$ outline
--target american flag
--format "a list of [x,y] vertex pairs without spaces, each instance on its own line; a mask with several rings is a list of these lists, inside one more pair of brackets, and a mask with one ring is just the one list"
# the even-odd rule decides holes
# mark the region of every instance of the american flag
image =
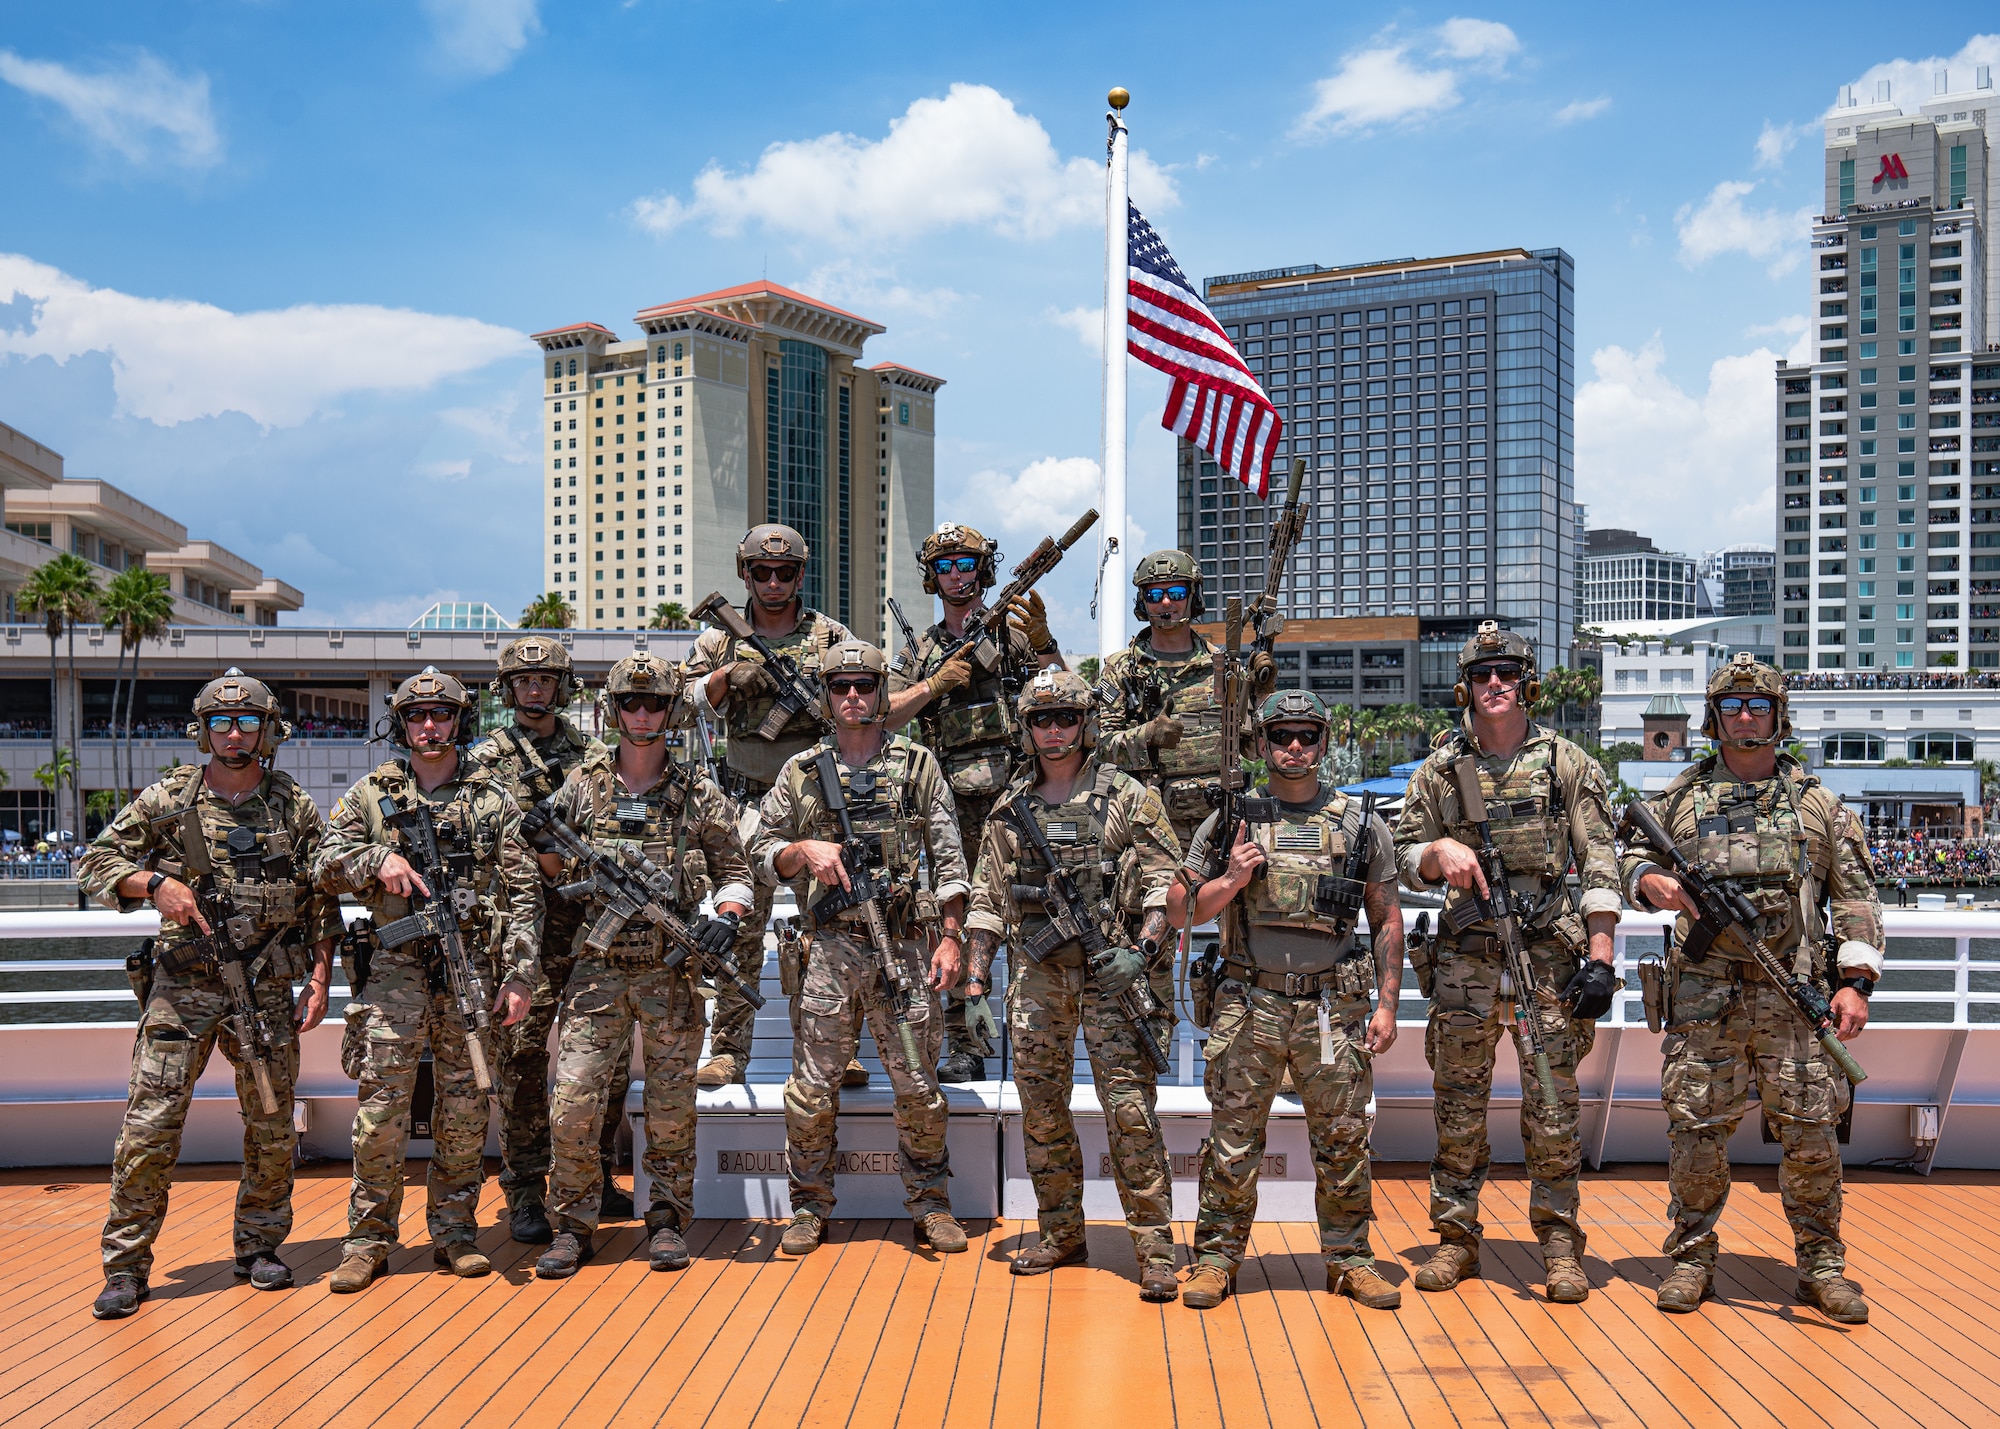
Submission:
[[1203,450],[1259,497],[1269,496],[1271,458],[1283,429],[1283,421],[1165,245],[1136,208],[1128,203],[1128,352],[1174,379],[1161,424]]

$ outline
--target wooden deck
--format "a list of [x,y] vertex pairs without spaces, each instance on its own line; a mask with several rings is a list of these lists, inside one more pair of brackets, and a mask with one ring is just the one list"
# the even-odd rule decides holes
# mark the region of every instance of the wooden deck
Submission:
[[[1377,1249],[1406,1294],[1400,1312],[1368,1312],[1327,1295],[1310,1225],[1259,1225],[1237,1295],[1213,1312],[1141,1304],[1122,1227],[1092,1226],[1093,1265],[1031,1280],[1009,1277],[1002,1256],[1033,1230],[1015,1222],[975,1224],[973,1253],[948,1258],[914,1250],[907,1223],[838,1221],[820,1252],[796,1263],[778,1258],[773,1223],[702,1221],[691,1238],[696,1264],[675,1276],[648,1272],[638,1225],[601,1232],[599,1257],[570,1282],[534,1281],[531,1250],[507,1241],[489,1191],[481,1240],[498,1273],[464,1282],[433,1269],[421,1229],[367,1293],[337,1298],[324,1290],[345,1221],[346,1168],[327,1164],[302,1172],[289,1259],[299,1288],[265,1295],[231,1279],[228,1240],[234,1167],[190,1167],[176,1190],[147,1305],[124,1322],[93,1321],[106,1173],[6,1172],[0,1182],[7,1241],[0,1293],[0,1425],[404,1425],[1124,1425],[1757,1424],[1994,1424],[2000,1417],[2000,1288],[2000,1175],[1853,1173],[1846,1202],[1853,1275],[1872,1299],[1872,1324],[1841,1329],[1793,1302],[1790,1245],[1770,1168],[1743,1171],[1725,1221],[1719,1301],[1680,1318],[1653,1309],[1666,1190],[1661,1169],[1646,1166],[1585,1177],[1593,1297],[1579,1308],[1543,1304],[1519,1168],[1498,1168],[1489,1193],[1485,1277],[1449,1294],[1424,1295],[1408,1285],[1410,1265],[1428,1241],[1422,1167],[1379,1167]],[[421,1166],[408,1204],[422,1205]]]

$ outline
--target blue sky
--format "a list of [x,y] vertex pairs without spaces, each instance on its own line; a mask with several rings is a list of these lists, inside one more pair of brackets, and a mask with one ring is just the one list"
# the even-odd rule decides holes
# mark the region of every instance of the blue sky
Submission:
[[[302,622],[403,624],[434,598],[488,599],[511,617],[539,577],[539,404],[532,331],[589,318],[630,337],[639,307],[767,275],[887,324],[868,353],[942,375],[938,513],[989,525],[1017,555],[1091,499],[1099,441],[1097,356],[1104,89],[1130,87],[1136,196],[1190,275],[1513,246],[1564,246],[1578,263],[1578,492],[1599,525],[1633,525],[1682,550],[1770,536],[1770,361],[1798,346],[1809,296],[1801,235],[1820,198],[1818,116],[1841,84],[1888,76],[1913,105],[1934,66],[2000,62],[2000,36],[1978,36],[1973,6],[1919,7],[1885,32],[1878,7],[1816,10],[1813,26],[1775,7],[1413,6],[1359,14],[1286,6],[1096,8],[468,0],[314,6],[273,0],[9,7],[0,45],[0,418],[64,452],[72,476],[107,478],[307,590]],[[1171,441],[1156,425],[1164,386],[1133,368],[1131,518],[1147,544],[1172,541]],[[1061,635],[1087,649],[1088,572],[1076,561],[1050,582]]]

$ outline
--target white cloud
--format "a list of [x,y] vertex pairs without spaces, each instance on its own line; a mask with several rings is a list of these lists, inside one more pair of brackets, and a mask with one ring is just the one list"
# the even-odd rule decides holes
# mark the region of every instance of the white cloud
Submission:
[[1612,101],[1607,95],[1591,99],[1573,101],[1557,111],[1553,116],[1553,121],[1558,127],[1596,118],[1610,108]]
[[963,489],[978,494],[986,503],[992,523],[1007,533],[1040,535],[1060,533],[1078,516],[1097,503],[1101,469],[1098,462],[1086,456],[1036,459],[1017,474],[993,470],[979,472],[965,481]]
[[29,59],[0,48],[0,81],[58,106],[95,144],[134,164],[164,162],[199,169],[220,163],[224,148],[212,109],[206,74],[178,75],[153,55],[140,51],[124,67],[85,74],[55,62]]
[[[955,83],[944,97],[916,99],[878,141],[842,133],[771,144],[748,172],[731,172],[713,162],[694,179],[692,198],[666,193],[636,200],[632,212],[642,227],[663,236],[693,222],[720,236],[732,236],[751,223],[822,243],[889,243],[952,227],[986,228],[1007,237],[1038,239],[1068,227],[1101,224],[1103,216],[1103,161],[1097,157],[1061,158],[1043,125],[990,86]],[[1175,181],[1141,150],[1130,155],[1133,200],[1149,211],[1178,203]]]
[[1786,156],[1804,134],[1811,132],[1814,126],[1801,124],[1775,124],[1766,120],[1755,143],[1756,167],[1763,169],[1774,169],[1779,167]]
[[1748,209],[1742,201],[1757,188],[1756,182],[1724,181],[1717,184],[1700,204],[1683,205],[1674,216],[1680,241],[1679,258],[1690,268],[1726,253],[1739,252],[1766,262],[1772,277],[1779,276],[1797,266],[1801,260],[1814,211],[1811,205],[1788,213],[1778,209]]
[[1457,59],[1502,62],[1520,49],[1520,41],[1510,27],[1503,23],[1455,16],[1437,27],[1439,46],[1443,53]]
[[1410,122],[1454,108],[1461,102],[1459,82],[1464,71],[1451,67],[1451,61],[1496,73],[1503,71],[1506,59],[1520,49],[1519,39],[1506,24],[1457,16],[1432,30],[1427,50],[1441,64],[1428,68],[1410,57],[1419,43],[1382,38],[1365,48],[1344,55],[1336,72],[1314,84],[1312,104],[1293,126],[1298,137],[1347,133],[1390,122]]
[[901,312],[928,319],[942,317],[960,301],[960,295],[950,287],[924,289],[902,282],[893,267],[867,265],[848,259],[838,259],[815,268],[805,280],[804,291],[859,312]]
[[1091,307],[1080,306],[1072,309],[1049,309],[1045,315],[1048,321],[1072,333],[1091,352],[1101,356],[1103,350],[1104,330],[1104,313],[1101,306]]
[[1774,364],[1781,355],[1800,362],[1806,358],[1805,322],[1795,319],[1798,340],[1786,354],[1765,347],[1719,359],[1710,366],[1706,391],[1686,391],[1665,372],[1665,349],[1657,333],[1636,352],[1611,345],[1592,354],[1593,378],[1582,385],[1576,398],[1578,496],[1588,507],[1591,526],[1637,529],[1664,547],[1694,554],[1736,541],[1770,542],[1775,523],[1773,459]]
[[[404,593],[326,605],[308,604],[297,613],[286,617],[287,626],[314,628],[395,630],[406,628],[433,605],[440,602],[491,599],[490,589],[468,595],[456,587],[441,587],[424,594]],[[502,618],[514,619],[519,611],[501,609]]]
[[[1971,89],[1977,65],[2000,66],[2000,34],[1982,34],[1971,37],[1956,54],[1911,60],[1898,59],[1873,66],[1852,82],[1856,99],[1865,105],[1875,102],[1878,83],[1886,80],[1891,86],[1890,98],[1907,113],[1914,113],[1934,97],[1936,71],[1946,70],[1952,90]],[[1828,117],[1838,111],[1829,109]]]
[[440,54],[451,67],[471,75],[484,76],[503,72],[541,29],[538,14],[538,0],[423,0],[423,10],[429,19]]
[[470,476],[472,463],[469,458],[442,459],[418,463],[414,469],[415,474],[434,480],[456,482],[462,481]]
[[306,305],[242,314],[194,301],[141,297],[91,285],[20,255],[0,254],[0,306],[26,298],[32,306],[32,321],[0,332],[0,353],[67,361],[86,352],[105,352],[110,358],[120,412],[167,426],[234,410],[267,427],[294,426],[327,409],[345,393],[406,393],[532,351],[521,333],[475,320],[367,305]]

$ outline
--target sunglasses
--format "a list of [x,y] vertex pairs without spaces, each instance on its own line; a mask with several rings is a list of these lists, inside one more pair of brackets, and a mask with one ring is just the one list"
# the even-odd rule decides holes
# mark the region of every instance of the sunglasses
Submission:
[[873,678],[858,679],[848,678],[836,678],[828,681],[829,688],[837,695],[871,695],[878,689],[878,681]]
[[1509,663],[1471,666],[1465,673],[1472,684],[1481,684],[1496,680],[1503,684],[1512,685],[1521,682],[1525,672],[1522,665]]
[[1309,749],[1318,747],[1324,736],[1323,732],[1318,726],[1271,728],[1265,732],[1266,739],[1273,747],[1282,748],[1296,745]]
[[1065,729],[1073,728],[1081,722],[1082,716],[1079,712],[1072,710],[1055,710],[1031,713],[1027,718],[1031,729],[1044,730],[1053,727]]
[[1760,717],[1771,713],[1776,705],[1770,697],[1758,696],[1747,697],[1727,696],[1716,700],[1717,710],[1724,716],[1733,716],[1747,709],[1751,715]]
[[405,712],[404,719],[408,724],[415,725],[427,723],[442,725],[455,722],[459,710],[450,706],[425,706],[413,708]]
[[615,696],[615,702],[618,709],[625,712],[642,711],[653,713],[661,712],[668,707],[669,701],[665,696],[649,693],[627,693]]
[[260,731],[263,721],[261,716],[254,714],[241,714],[237,715],[212,715],[206,718],[206,727],[211,734],[219,735],[227,733],[232,727],[244,734],[255,734]]
[[1143,591],[1143,597],[1147,604],[1157,604],[1167,601],[1187,601],[1190,596],[1190,587],[1184,583],[1169,586],[1148,588]]
[[749,574],[753,581],[760,583],[788,583],[798,580],[802,567],[794,562],[778,565],[755,564],[748,567]]
[[971,574],[979,570],[980,558],[972,556],[935,558],[930,564],[934,573],[940,575],[951,573]]

